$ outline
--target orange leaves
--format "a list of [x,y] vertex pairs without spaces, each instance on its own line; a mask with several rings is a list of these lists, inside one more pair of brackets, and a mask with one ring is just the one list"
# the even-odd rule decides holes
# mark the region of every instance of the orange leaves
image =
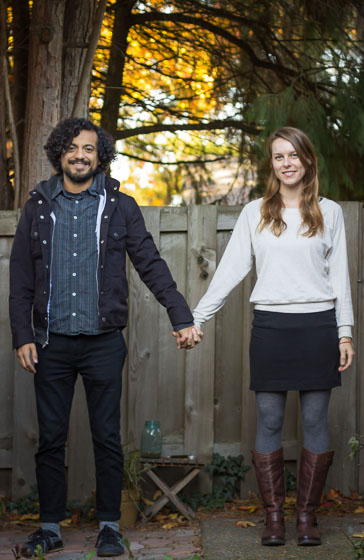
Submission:
[[154,518],[161,523],[161,525],[162,529],[167,530],[180,526],[186,522],[184,516],[178,513],[173,513],[168,515],[158,514]]

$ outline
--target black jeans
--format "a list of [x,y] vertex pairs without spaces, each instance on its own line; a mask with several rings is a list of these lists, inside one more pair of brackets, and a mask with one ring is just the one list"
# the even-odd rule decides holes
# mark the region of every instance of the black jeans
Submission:
[[66,517],[66,507],[65,446],[75,382],[78,374],[82,376],[85,389],[94,450],[96,471],[96,517],[101,520],[114,521],[120,519],[120,506],[123,470],[123,460],[120,436],[120,403],[122,387],[122,370],[127,352],[126,344],[120,329],[107,333],[91,336],[84,335],[70,336],[51,334],[48,345],[43,349],[37,344],[38,362],[34,378],[39,430],[39,447],[36,456],[36,473],[39,493],[40,509],[40,521],[45,522],[58,522]]

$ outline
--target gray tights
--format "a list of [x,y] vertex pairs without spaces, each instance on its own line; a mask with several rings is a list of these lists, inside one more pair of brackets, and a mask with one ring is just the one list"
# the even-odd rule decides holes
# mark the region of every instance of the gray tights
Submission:
[[[322,453],[328,450],[328,424],[327,419],[329,402],[331,391],[327,390],[324,391],[300,391],[300,399],[304,440],[304,447],[313,453]],[[287,392],[256,392],[256,398],[258,414],[257,423],[256,446],[256,451],[263,453],[271,453],[281,447],[281,434],[283,425]]]

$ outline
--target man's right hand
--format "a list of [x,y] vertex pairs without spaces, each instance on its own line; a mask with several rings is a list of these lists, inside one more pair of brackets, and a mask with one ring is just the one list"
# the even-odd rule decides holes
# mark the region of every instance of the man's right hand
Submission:
[[34,374],[36,373],[36,368],[35,370],[34,364],[38,363],[38,357],[36,347],[34,343],[28,343],[21,346],[16,349],[16,353],[19,364],[27,371]]

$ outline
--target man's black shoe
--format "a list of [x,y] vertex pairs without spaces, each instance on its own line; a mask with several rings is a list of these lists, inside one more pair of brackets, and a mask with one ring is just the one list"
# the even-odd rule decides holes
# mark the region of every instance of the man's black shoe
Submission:
[[124,549],[122,541],[122,535],[107,525],[105,525],[103,529],[99,532],[96,543],[97,554],[99,557],[118,556],[124,554]]
[[30,535],[29,535],[28,539],[22,546],[20,551],[22,556],[31,558],[35,554],[37,550],[36,549],[40,546],[43,553],[54,552],[58,551],[63,549],[63,543],[60,537],[55,533],[51,531],[40,529]]

